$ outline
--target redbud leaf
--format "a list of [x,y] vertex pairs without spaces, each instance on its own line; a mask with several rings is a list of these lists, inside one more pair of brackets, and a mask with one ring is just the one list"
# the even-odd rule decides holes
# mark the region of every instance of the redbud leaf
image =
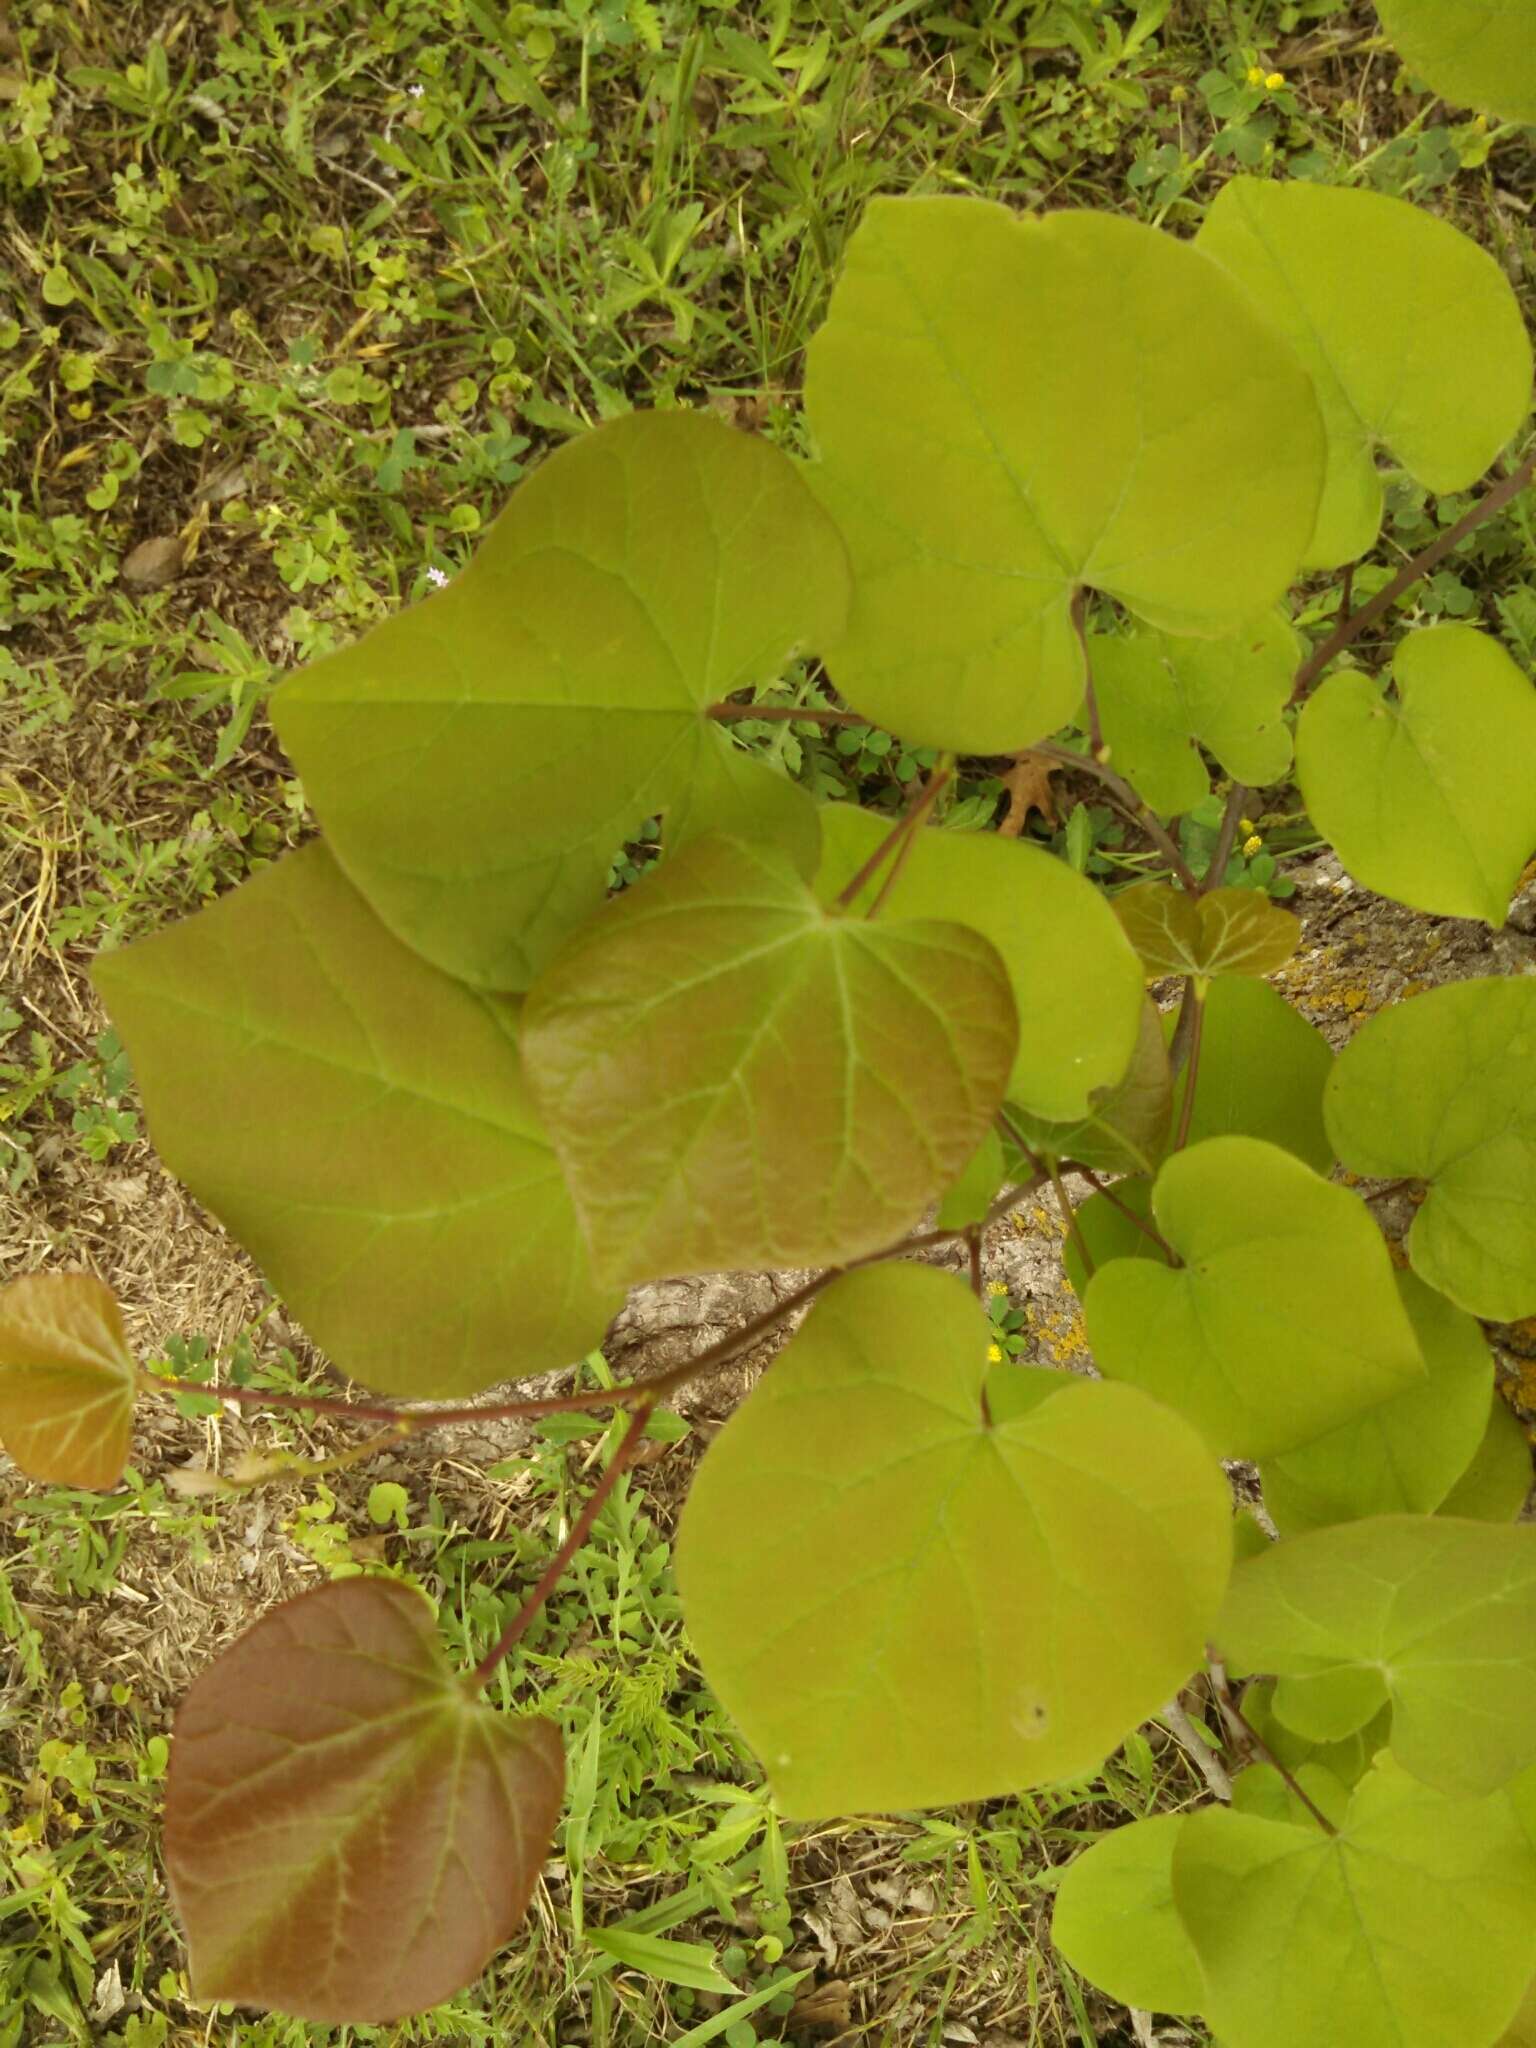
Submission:
[[682,1518],[676,1565],[687,1625],[710,1683],[760,1755],[785,1812],[801,1818],[955,1803],[1089,1772],[1187,1679],[1199,1658],[1231,1564],[1230,1502],[1221,1472],[1188,1425],[1133,1390],[1072,1376],[989,1427],[981,1408],[992,1328],[961,1279],[918,1264],[891,1264],[842,1277],[826,1289],[799,1332],[705,1454]]
[[1205,1988],[1198,1959],[1175,1909],[1172,1890],[1172,1859],[1183,1815],[1161,1814],[1115,1828],[1095,1842],[1070,1865],[1057,1889],[1051,1927],[1053,1943],[1071,1965],[1111,1997],[1127,2005],[1177,2016],[1198,2012]]
[[1429,1182],[1429,1194],[1413,1220],[1406,1245],[1414,1268],[1429,1284],[1475,1315],[1508,1321],[1536,1312],[1536,976],[1458,981],[1400,1001],[1366,1022],[1338,1058],[1326,1089],[1323,1112],[1341,1163],[1365,1175],[1419,1177]]
[[[1208,210],[1195,245],[1230,275],[1296,351],[1312,378],[1327,434],[1327,477],[1315,528],[1304,557],[1309,566],[1332,567],[1357,558],[1373,544],[1380,526],[1383,498],[1376,451],[1384,447],[1428,490],[1440,494],[1475,483],[1524,421],[1530,404],[1531,350],[1515,291],[1496,259],[1446,220],[1394,196],[1313,181],[1237,177],[1224,184]],[[1481,4],[1463,12],[1489,13]]]
[[1117,1259],[1100,1268],[1085,1292],[1085,1321],[1095,1360],[1105,1374],[1140,1386],[1198,1424],[1222,1457],[1266,1457],[1297,1447],[1426,1377],[1418,1342],[1395,1288],[1385,1244],[1360,1201],[1277,1147],[1252,1138],[1214,1137],[1171,1156],[1157,1177],[1152,1204],[1156,1226],[1186,1262],[1178,1269],[1141,1257]]
[[1220,975],[1268,975],[1292,956],[1300,937],[1299,919],[1271,902],[1263,892],[1252,888],[1218,888],[1199,898],[1166,882],[1138,883],[1114,897],[1113,906],[1150,979],[1172,974],[1212,977]]
[[563,445],[517,488],[469,564],[444,590],[392,615],[353,645],[311,664],[275,692],[271,715],[342,868],[396,935],[438,965],[483,988],[524,990],[567,932],[602,903],[611,856],[652,814],[688,808],[693,778],[736,777],[705,712],[712,702],[776,674],[795,646],[825,640],[843,624],[848,571],[838,537],[782,451],[710,417],[681,410],[628,414]]
[[144,1096],[150,1133],[166,1165],[228,1226],[334,1363],[370,1388],[417,1397],[467,1395],[512,1376],[551,1370],[588,1351],[621,1305],[617,1293],[595,1288],[561,1173],[520,1074],[513,1006],[494,1003],[422,959],[393,936],[344,877],[322,840],[262,869],[203,911],[95,960],[92,978],[128,1046]]
[[[1266,1140],[1295,1154],[1320,1173],[1328,1175],[1334,1162],[1322,1114],[1323,1092],[1334,1058],[1323,1035],[1265,980],[1240,974],[1215,979],[1206,993],[1194,1106],[1188,1132],[1189,1144],[1216,1135],[1244,1135]],[[1176,1111],[1189,1082],[1188,1062],[1173,1084]],[[1163,1013],[1163,1029],[1170,1040],[1177,1021],[1176,1008]]]
[[1013,1062],[1018,1024],[1004,966],[988,939],[958,923],[849,916],[822,906],[782,856],[716,834],[700,837],[611,902],[570,941],[526,999],[522,1039],[525,1072],[563,1163],[597,1271],[614,1286],[674,1273],[838,1264],[879,1248],[911,1228],[965,1166],[987,1132]]
[[174,1904],[187,1932],[194,1997],[256,2004],[314,2022],[383,2024],[430,2008],[473,1981],[519,1925],[546,1855],[563,1796],[564,1760],[560,1735],[552,1721],[495,1711],[467,1690],[442,1653],[432,1606],[422,1594],[395,1581],[365,1577],[328,1584],[277,1607],[239,1637],[193,1684],[177,1712],[166,1791],[165,1860]]
[[1506,1783],[1536,1758],[1536,1524],[1504,1525],[1439,1517],[1393,1515],[1333,1525],[1293,1537],[1238,1567],[1214,1640],[1235,1670],[1277,1673],[1288,1685],[1288,1705],[1277,1687],[1275,1709],[1288,1724],[1314,1736],[1349,1732],[1330,1711],[1329,1726],[1303,1725],[1307,1689],[1358,1680],[1363,1703],[1371,1680],[1386,1688],[1394,1706],[1391,1751],[1412,1775],[1452,1797],[1475,1798]]
[[1508,1523],[1521,1515],[1532,1487],[1532,1443],[1526,1429],[1502,1397],[1495,1391],[1483,1437],[1469,1464],[1436,1510],[1439,1515]]
[[972,196],[879,197],[870,200],[850,241],[827,319],[807,351],[806,409],[820,459],[805,475],[841,527],[853,562],[854,593],[845,636],[825,650],[833,679],[857,709],[911,741],[980,754],[1015,752],[1072,719],[1085,678],[1070,610],[1078,587],[1102,590],[1163,631],[1216,637],[1238,630],[1288,588],[1314,521],[1322,468],[1322,429],[1309,382],[1292,350],[1215,265],[1175,237],[1111,214],[1075,210],[1025,216]]
[[1087,1116],[1070,1122],[1051,1122],[1010,1104],[1010,1115],[1020,1134],[1040,1155],[1114,1173],[1151,1173],[1161,1158],[1169,1136],[1173,1086],[1168,1054],[1155,1005],[1144,996],[1140,1010],[1141,1024],[1131,1058],[1120,1079],[1112,1086],[1096,1089]]
[[137,1368],[129,1350],[118,1305],[109,1288],[87,1272],[25,1274],[0,1287],[0,1440],[18,1467],[32,1479],[90,1490],[109,1490],[120,1478],[130,1448]]
[[1536,124],[1536,50],[1528,14],[1518,0],[1492,5],[1489,0],[1379,0],[1378,10],[1382,28],[1407,68],[1453,105],[1471,107],[1519,124]]

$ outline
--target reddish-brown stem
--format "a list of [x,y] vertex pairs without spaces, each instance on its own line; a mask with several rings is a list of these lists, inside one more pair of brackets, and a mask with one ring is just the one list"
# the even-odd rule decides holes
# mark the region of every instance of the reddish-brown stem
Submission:
[[1160,1251],[1171,1264],[1178,1264],[1174,1249],[1149,1220],[1141,1216],[1117,1193],[1112,1185],[1104,1181],[1088,1168],[1068,1161],[1062,1170],[1081,1176],[1120,1213],[1137,1227]]
[[1416,1176],[1406,1176],[1389,1182],[1381,1188],[1364,1197],[1367,1202],[1372,1202],[1390,1197],[1415,1184]]
[[1244,1717],[1223,1680],[1216,1688],[1217,1703],[1231,1733],[1249,1744],[1261,1760],[1272,1767],[1301,1804],[1312,1816],[1325,1833],[1333,1836],[1338,1831],[1300,1785],[1295,1776],[1279,1760],[1264,1740]]
[[973,1292],[978,1299],[982,1298],[983,1290],[982,1265],[982,1227],[974,1225],[967,1228],[965,1235],[970,1283]]
[[636,1452],[651,1412],[651,1403],[644,1403],[636,1408],[625,1434],[568,1533],[518,1613],[489,1652],[463,1682],[465,1691],[478,1692],[535,1618],[591,1530],[603,1506]]
[[1199,893],[1199,884],[1170,833],[1129,783],[1091,755],[1083,755],[1049,743],[1033,745],[1032,751],[1064,767],[1077,769],[1098,781],[1137,827],[1152,840],[1183,887],[1192,893]]
[[1184,1010],[1193,1004],[1192,1021],[1189,1030],[1187,1068],[1177,1130],[1172,1149],[1176,1152],[1183,1149],[1187,1141],[1194,1109],[1202,1038],[1205,1001],[1196,976],[1185,977],[1185,986],[1180,1022]]
[[[860,892],[886,861],[920,826],[924,816],[950,778],[952,770],[946,767],[939,770],[913,798],[902,815],[835,899],[838,908],[847,909],[857,898]],[[889,879],[871,907],[871,916],[879,907],[889,886]]]
[[1202,895],[1221,885],[1234,846],[1242,812],[1249,793],[1241,783],[1233,783],[1229,791],[1215,849],[1204,879],[1198,892]]
[[771,706],[718,702],[708,707],[706,715],[719,722],[754,720],[772,722],[806,721],[828,726],[869,725],[870,721],[857,712],[827,707]]
[[1049,1168],[1051,1184],[1069,1238],[1076,1246],[1079,1258],[1089,1279],[1093,1279],[1096,1269],[1094,1261],[1078,1222],[1075,1208],[1067,1194],[1062,1180],[1059,1162],[1051,1161]]
[[1392,604],[1416,581],[1435,567],[1470,531],[1504,507],[1536,479],[1536,449],[1532,450],[1511,474],[1500,481],[1422,551],[1410,559],[1379,592],[1341,620],[1298,670],[1289,701],[1293,705],[1300,701],[1337,655],[1391,608]]

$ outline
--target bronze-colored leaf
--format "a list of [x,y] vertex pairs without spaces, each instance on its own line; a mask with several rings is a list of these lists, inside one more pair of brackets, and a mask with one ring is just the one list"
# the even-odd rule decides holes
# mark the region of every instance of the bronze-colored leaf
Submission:
[[23,1472],[36,1480],[96,1490],[110,1489],[120,1478],[130,1445],[136,1374],[117,1303],[107,1286],[87,1272],[29,1274],[0,1287],[0,1441]]
[[420,1593],[389,1579],[358,1578],[332,1583],[277,1607],[243,1635],[195,1682],[178,1712],[167,1788],[164,1850],[173,1901],[186,1929],[195,1997],[256,2004],[314,2022],[381,2024],[430,2008],[475,1979],[517,1926],[526,1908],[560,1810],[565,1774],[560,1736],[552,1721],[498,1713],[470,1693],[443,1656],[430,1604]]
[[1164,882],[1137,883],[1114,898],[1113,906],[1149,977],[1191,974],[1207,978],[1223,974],[1268,975],[1293,955],[1301,932],[1298,918],[1273,904],[1262,891],[1245,888],[1219,888],[1199,897]]

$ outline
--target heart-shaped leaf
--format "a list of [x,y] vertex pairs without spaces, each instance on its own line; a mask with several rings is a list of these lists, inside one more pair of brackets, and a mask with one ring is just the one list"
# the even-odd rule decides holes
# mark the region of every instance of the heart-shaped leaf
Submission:
[[[1227,1134],[1257,1137],[1286,1149],[1326,1176],[1335,1162],[1322,1115],[1323,1092],[1334,1058],[1326,1040],[1273,986],[1261,979],[1235,975],[1217,978],[1206,992],[1196,1091],[1186,1142]],[[1174,1083],[1176,1110],[1189,1083],[1188,1063]],[[1164,1034],[1171,1039],[1178,1018],[1176,1009],[1162,1013]]]
[[389,933],[317,840],[273,863],[197,914],[95,961],[92,978],[130,1050],[160,1157],[233,1232],[335,1364],[368,1386],[400,1395],[451,1397],[566,1364],[596,1343],[622,1298],[595,1288],[558,1164],[530,1103],[517,1058],[515,1015],[434,968]]
[[1161,1159],[1170,1131],[1173,1082],[1166,1043],[1155,1004],[1143,997],[1139,1032],[1129,1065],[1115,1086],[1098,1090],[1088,1115],[1072,1122],[1054,1123],[1010,1104],[1009,1117],[1016,1132],[1039,1155],[1116,1173],[1151,1173]]
[[1390,1738],[1391,1707],[1384,1703],[1374,1715],[1340,1741],[1315,1741],[1297,1734],[1274,1712],[1273,1701],[1277,1688],[1274,1680],[1261,1680],[1243,1687],[1241,1709],[1244,1720],[1279,1764],[1293,1773],[1310,1764],[1323,1768],[1337,1781],[1349,1789],[1355,1786]]
[[1392,2043],[1392,2048],[1487,2048],[1515,2012],[1529,1975],[1536,1922],[1536,1858],[1507,1797],[1448,1801],[1382,1759],[1360,1783],[1337,1833],[1212,1806],[1184,1818],[1174,1845],[1173,1897],[1204,1974],[1201,2011],[1229,2048],[1340,2048],[1340,2044]]
[[1167,883],[1143,882],[1117,894],[1112,904],[1150,979],[1175,973],[1210,978],[1220,975],[1268,975],[1294,954],[1300,935],[1299,919],[1271,902],[1262,891],[1245,887],[1219,888],[1199,897]]
[[1210,791],[1210,776],[1198,749],[1203,744],[1231,776],[1255,789],[1284,779],[1291,764],[1291,739],[1282,714],[1290,695],[1302,648],[1294,626],[1273,611],[1249,623],[1240,633],[1220,640],[1191,640],[1144,630],[1127,636],[1091,636],[1088,654],[1102,730],[1114,766],[1156,812],[1170,816],[1193,809]]
[[1296,742],[1299,779],[1310,817],[1356,881],[1390,898],[1435,915],[1477,918],[1501,928],[1523,865],[1536,843],[1536,690],[1496,641],[1468,626],[1446,625],[1408,635],[1392,657],[1397,696],[1386,695],[1382,679],[1353,671],[1326,680],[1303,709]]
[[1439,1515],[1507,1523],[1521,1516],[1532,1488],[1532,1441],[1525,1428],[1497,1391],[1493,1397],[1485,1431],[1471,1461],[1436,1510]]
[[33,1480],[94,1490],[110,1489],[120,1478],[130,1448],[137,1369],[128,1347],[118,1304],[108,1287],[87,1272],[25,1274],[0,1288],[0,1440],[18,1467]]
[[1467,236],[1424,208],[1378,193],[1308,179],[1229,179],[1209,207],[1195,244],[1233,278],[1294,348],[1311,376],[1327,432],[1327,479],[1305,561],[1327,568],[1356,559],[1373,544],[1381,524],[1382,492],[1375,451],[1383,446],[1428,490],[1441,494],[1476,482],[1528,415],[1532,371],[1531,348],[1516,295],[1500,264]]
[[[1453,1798],[1476,1798],[1505,1784],[1536,1757],[1536,1524],[1509,1526],[1439,1517],[1389,1516],[1320,1528],[1283,1542],[1238,1566],[1214,1640],[1235,1670],[1279,1673],[1287,1684],[1275,1694],[1275,1709],[1294,1729],[1320,1738],[1345,1732],[1342,1689],[1355,1682],[1362,1704],[1382,1686],[1394,1704],[1391,1751],[1413,1775]],[[1311,1691],[1328,1703],[1314,1718],[1306,1710]]]
[[1325,1120],[1339,1160],[1362,1175],[1422,1177],[1431,1188],[1408,1233],[1408,1254],[1421,1277],[1466,1310],[1483,1317],[1510,1321],[1536,1311],[1536,977],[1478,979],[1450,984],[1399,1002],[1370,1019],[1339,1056],[1325,1092]]
[[911,740],[972,753],[1014,753],[1070,720],[1083,693],[1083,667],[1070,612],[1076,590],[1092,586],[1167,632],[1217,636],[1237,631],[1287,589],[1314,521],[1322,467],[1322,424],[1297,357],[1217,267],[1183,242],[1124,218],[1078,210],[1024,218],[989,200],[951,197],[873,198],[850,240],[828,317],[807,352],[806,408],[822,461],[806,477],[841,526],[854,566],[854,594],[846,637],[825,652],[840,689],[864,714]]
[[354,645],[314,663],[275,692],[271,716],[341,865],[393,932],[430,960],[480,987],[524,990],[567,932],[601,904],[612,854],[653,813],[687,808],[692,782],[737,774],[705,714],[709,704],[776,672],[797,643],[821,643],[843,624],[847,567],[838,537],[780,450],[708,416],[674,411],[625,415],[563,446],[517,489],[466,569],[439,593],[392,616]]
[[1381,27],[1410,70],[1423,78],[1433,91],[1457,105],[1482,110],[1513,122],[1536,125],[1536,48],[1527,11],[1519,0],[1378,0]]
[[[786,1812],[802,1818],[933,1805],[985,1797],[1089,1771],[1187,1678],[1201,1651],[1232,1557],[1226,1481],[1191,1429],[1135,1391],[1063,1374],[1058,1388],[990,1427],[981,1409],[991,1325],[961,1280],[925,1266],[894,1264],[842,1277],[826,1290],[804,1326],[704,1456],[683,1516],[676,1565],[687,1625],[709,1681],[759,1753]],[[869,1530],[881,1531],[879,1564],[869,1564]]]
[[838,1264],[881,1247],[911,1227],[960,1172],[986,1133],[1014,1059],[1018,1023],[1005,969],[988,939],[956,923],[861,919],[825,909],[782,856],[717,835],[702,836],[613,901],[572,939],[528,997],[522,1026],[525,1069],[564,1165],[598,1271],[614,1286],[674,1273]]
[[[1143,1005],[1142,979],[1134,953],[1105,899],[1091,883],[1045,851],[987,834],[928,829],[918,832],[885,902],[885,915],[904,918],[957,919],[989,938],[1007,969],[1021,1023],[1018,1048],[1007,1096],[1034,1114],[1059,1121],[1079,1117],[1088,1109],[1092,1091],[1120,1082],[1135,1046]],[[822,864],[816,892],[828,902],[857,874],[889,831],[891,821],[849,805],[828,805],[821,810]],[[857,911],[871,901],[884,876],[873,880],[851,906]]]
[[469,1692],[442,1655],[431,1605],[420,1593],[393,1581],[366,1577],[332,1583],[277,1607],[241,1636],[196,1680],[177,1711],[166,1792],[165,1859],[173,1900],[188,1935],[194,1997],[257,2004],[315,2022],[381,2024],[430,2008],[473,1981],[522,1920],[563,1799],[564,1750],[553,1722],[495,1712]]
[[1158,1174],[1151,1203],[1158,1229],[1187,1263],[1178,1271],[1148,1258],[1119,1259],[1100,1269],[1087,1288],[1084,1306],[1089,1342],[1101,1371],[1140,1386],[1196,1423],[1224,1457],[1268,1457],[1304,1444],[1426,1376],[1417,1340],[1394,1286],[1385,1244],[1360,1201],[1277,1147],[1246,1137],[1217,1137],[1173,1155]]
[[1198,2012],[1205,1990],[1200,1964],[1172,1900],[1172,1857],[1184,1816],[1161,1814],[1120,1827],[1097,1840],[1071,1864],[1057,1889],[1052,1921],[1052,1941],[1071,1965],[1117,2001],[1146,2010],[1182,2016]]
[[1340,1521],[1404,1512],[1429,1513],[1441,1503],[1475,1456],[1487,1428],[1494,1360],[1477,1322],[1406,1271],[1396,1271],[1393,1276],[1427,1365],[1428,1377],[1312,1442],[1260,1465],[1266,1507],[1282,1537]]

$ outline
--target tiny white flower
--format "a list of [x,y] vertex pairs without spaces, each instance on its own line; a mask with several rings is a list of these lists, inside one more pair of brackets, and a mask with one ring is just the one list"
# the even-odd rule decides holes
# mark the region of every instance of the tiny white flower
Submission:
[[424,87],[419,83],[415,83],[406,88],[408,95],[414,99],[418,99],[422,97],[424,92]]
[[446,586],[450,580],[447,573],[436,567],[429,567],[426,572],[427,579],[435,587],[440,588]]

